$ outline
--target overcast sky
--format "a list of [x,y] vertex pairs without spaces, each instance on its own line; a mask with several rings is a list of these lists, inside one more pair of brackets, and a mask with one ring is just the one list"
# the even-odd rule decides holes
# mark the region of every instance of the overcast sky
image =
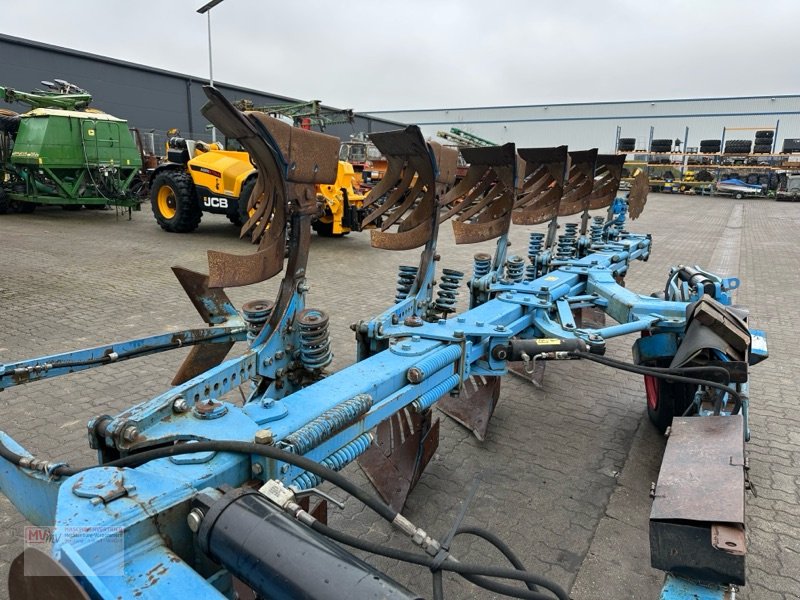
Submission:
[[[227,0],[211,10],[214,79],[301,99],[321,99],[327,104],[359,111],[614,100],[798,93],[800,1],[796,0],[540,0],[480,0],[322,1]],[[7,34],[187,74],[208,78],[207,18],[195,12],[205,0],[0,0],[0,31]]]

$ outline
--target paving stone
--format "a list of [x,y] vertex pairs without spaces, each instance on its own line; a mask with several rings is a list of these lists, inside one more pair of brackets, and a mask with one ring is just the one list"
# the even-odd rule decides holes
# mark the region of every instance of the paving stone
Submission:
[[[665,441],[648,429],[641,378],[593,364],[550,364],[541,391],[511,375],[504,380],[500,402],[485,442],[481,443],[442,414],[441,447],[406,506],[406,515],[437,536],[446,534],[474,477],[482,482],[466,521],[491,529],[510,543],[531,570],[549,576],[581,598],[656,598],[661,577],[648,566],[646,528],[650,504],[646,496]],[[4,256],[0,271],[0,363],[202,324],[168,267],[176,264],[204,272],[207,248],[245,254],[250,248],[223,217],[206,216],[196,234],[172,235],[159,230],[149,212],[134,213],[132,222],[112,211],[68,212],[50,208],[32,214],[0,216]],[[654,250],[648,264],[633,264],[626,286],[643,294],[662,289],[671,264],[707,264],[736,204],[743,206],[738,302],[752,308],[751,323],[768,331],[772,357],[752,370],[751,474],[760,496],[748,499],[749,584],[738,598],[800,598],[797,555],[800,535],[800,418],[794,405],[800,380],[792,360],[800,285],[799,252],[800,206],[792,203],[653,195],[641,218],[628,229],[653,233]],[[178,350],[0,392],[3,429],[36,454],[81,465],[96,459],[85,443],[85,423],[97,414],[113,414],[164,391],[186,352]],[[391,253],[370,248],[368,233],[336,239],[312,237],[309,304],[329,312],[337,370],[355,361],[355,345],[349,323],[376,315],[392,302],[398,264],[417,264],[417,251]],[[343,511],[333,513],[332,524],[354,534],[407,549],[407,543],[352,499]],[[23,517],[0,495],[0,578],[6,579],[9,561],[22,549]],[[470,271],[473,252],[493,250],[493,243],[456,247],[448,226],[444,226],[439,245],[443,266]],[[425,597],[431,595],[428,571],[379,558],[368,559]],[[480,541],[459,538],[453,549],[464,560],[503,562]],[[234,303],[276,295],[277,280],[229,292]],[[449,574],[444,580],[448,598],[492,598]],[[610,342],[608,355],[629,361],[631,339]],[[525,252],[528,228],[512,228],[512,252]],[[365,488],[369,484],[357,465],[344,472]]]

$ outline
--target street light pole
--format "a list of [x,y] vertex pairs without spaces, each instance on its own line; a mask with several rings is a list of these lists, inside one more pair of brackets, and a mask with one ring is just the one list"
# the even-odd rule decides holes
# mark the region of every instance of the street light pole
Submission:
[[[224,1],[222,0],[212,0],[196,10],[198,14],[207,14],[208,42],[209,64],[209,83],[212,88],[214,86],[213,71],[212,48],[211,21],[211,14],[210,9]],[[216,129],[212,124],[211,132],[212,138],[212,142],[216,142]]]

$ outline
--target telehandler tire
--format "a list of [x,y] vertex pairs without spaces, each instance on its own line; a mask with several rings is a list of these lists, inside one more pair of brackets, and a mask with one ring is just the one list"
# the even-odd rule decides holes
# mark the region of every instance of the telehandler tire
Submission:
[[156,220],[161,228],[168,232],[179,233],[186,233],[194,231],[200,223],[202,216],[193,182],[187,173],[175,170],[169,170],[158,174],[155,178],[151,190],[151,207]]

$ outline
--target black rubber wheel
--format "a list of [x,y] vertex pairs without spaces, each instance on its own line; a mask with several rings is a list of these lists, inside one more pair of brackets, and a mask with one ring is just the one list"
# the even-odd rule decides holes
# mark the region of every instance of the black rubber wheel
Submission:
[[200,223],[202,215],[193,182],[188,173],[175,170],[169,170],[160,173],[156,176],[151,187],[151,207],[156,220],[161,228],[167,231],[177,233],[187,233],[195,230]]
[[79,211],[83,208],[81,204],[64,204],[66,205],[62,205],[62,209],[66,211],[75,212]]
[[237,201],[235,213],[228,213],[227,216],[230,221],[235,225],[240,227],[246,223],[250,216],[247,209],[248,204],[254,188],[255,187],[256,179],[254,178],[247,181],[243,186],[240,196]]
[[312,229],[321,237],[340,237],[344,234],[333,234],[333,222],[324,222],[317,220],[312,223]]
[[696,386],[680,383],[669,382],[663,379],[656,379],[650,376],[645,376],[645,386],[647,393],[647,409],[648,417],[656,428],[663,434],[670,425],[675,416],[682,416],[692,403]]
[[10,208],[10,202],[4,190],[0,187],[0,215],[8,213]]
[[9,212],[16,212],[24,214],[29,214],[34,212],[36,208],[37,204],[32,202],[18,201],[12,200],[9,204]]
[[755,136],[756,140],[767,140],[771,141],[774,137],[774,131],[770,130],[760,130],[755,132]]

